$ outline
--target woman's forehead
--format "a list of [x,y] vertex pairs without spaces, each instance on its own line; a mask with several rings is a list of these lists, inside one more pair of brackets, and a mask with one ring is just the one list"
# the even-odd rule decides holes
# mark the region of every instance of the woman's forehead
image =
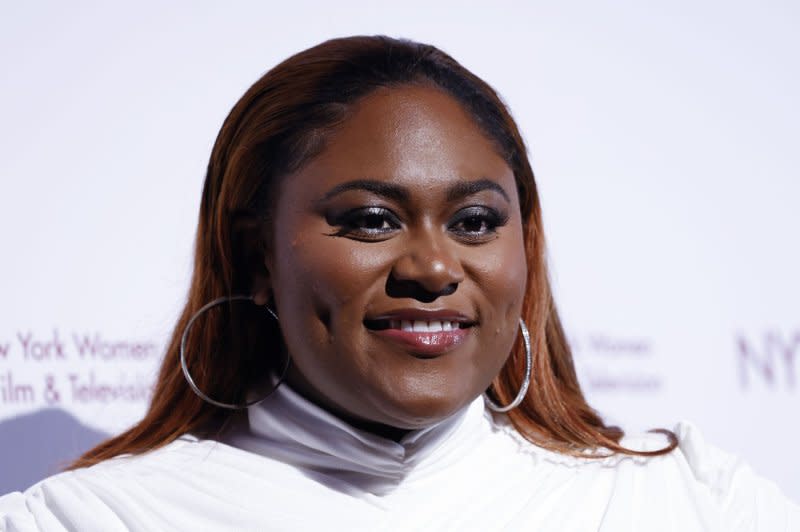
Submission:
[[439,89],[423,86],[411,85],[377,90],[358,101],[349,115],[329,136],[322,151],[287,182],[288,188],[309,192],[308,187],[318,190],[336,186],[345,181],[364,179],[389,181],[400,186],[415,188],[430,188],[445,184],[450,187],[454,181],[489,179],[504,181],[507,187],[514,188],[513,174],[509,166],[475,121],[454,98]]

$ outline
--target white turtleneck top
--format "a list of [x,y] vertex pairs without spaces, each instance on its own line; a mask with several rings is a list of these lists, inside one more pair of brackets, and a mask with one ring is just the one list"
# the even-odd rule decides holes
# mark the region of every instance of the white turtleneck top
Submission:
[[[522,439],[502,415],[490,414],[480,397],[462,411],[435,426],[412,432],[397,443],[354,428],[296,394],[285,383],[269,399],[249,409],[247,420],[219,442],[186,436],[162,448],[143,455],[118,457],[89,468],[62,473],[39,482],[24,492],[0,496],[0,531],[173,531],[339,530],[348,531],[486,531],[495,530],[639,532],[744,531],[800,532],[800,507],[788,500],[772,482],[759,477],[741,460],[705,442],[693,424],[681,422],[674,427],[681,446],[668,455],[646,458],[620,455],[599,459],[579,459],[547,451]],[[621,443],[640,450],[660,449],[667,441],[661,434],[627,436]]]

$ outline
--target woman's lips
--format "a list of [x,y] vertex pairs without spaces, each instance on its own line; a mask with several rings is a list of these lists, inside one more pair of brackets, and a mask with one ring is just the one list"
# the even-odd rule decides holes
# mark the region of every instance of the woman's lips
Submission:
[[455,348],[466,340],[471,332],[472,324],[465,322],[463,317],[459,316],[452,319],[446,317],[431,320],[421,319],[393,319],[371,320],[364,323],[371,332],[385,339],[399,344],[414,355],[423,358],[433,358],[443,354]]
[[470,333],[471,329],[467,328],[461,329],[461,328],[448,331],[430,332],[416,332],[389,328],[391,329],[375,330],[371,332],[380,336],[403,345],[414,354],[427,358],[441,355],[453,349],[462,343]]

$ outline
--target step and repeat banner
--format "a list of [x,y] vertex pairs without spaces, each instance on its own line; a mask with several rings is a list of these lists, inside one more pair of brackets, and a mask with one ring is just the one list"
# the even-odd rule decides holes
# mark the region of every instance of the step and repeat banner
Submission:
[[408,2],[392,7],[348,0],[329,7],[303,0],[278,7],[259,2],[102,5],[48,2],[0,7],[1,96],[0,219],[0,492],[21,489],[58,470],[97,442],[130,426],[145,413],[163,351],[186,295],[201,186],[212,143],[228,110],[253,81],[286,56],[333,36],[385,33],[437,44],[496,87],[515,115],[527,141],[541,193],[554,289],[582,383],[592,405],[609,421],[635,432],[691,420],[711,443],[739,455],[795,499],[800,499],[800,464],[795,447],[800,435],[800,242],[799,108],[800,78],[796,58],[800,11],[783,3],[501,2],[490,7],[451,2]]

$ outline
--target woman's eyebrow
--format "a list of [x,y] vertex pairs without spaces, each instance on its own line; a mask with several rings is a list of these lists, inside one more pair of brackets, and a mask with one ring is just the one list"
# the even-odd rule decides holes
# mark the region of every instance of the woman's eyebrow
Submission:
[[447,201],[454,201],[480,192],[486,190],[494,191],[500,194],[507,202],[512,203],[508,194],[497,182],[485,178],[473,181],[461,181],[448,188],[447,195]]
[[324,201],[346,191],[355,190],[362,190],[386,197],[401,202],[407,202],[410,197],[409,192],[403,187],[394,184],[381,181],[365,179],[360,179],[343,183],[336,186],[329,190],[319,201]]
[[[319,201],[325,201],[341,193],[352,190],[361,190],[373,193],[400,202],[408,202],[410,198],[410,193],[405,187],[384,181],[365,179],[358,179],[339,184],[330,189]],[[507,202],[511,202],[509,195],[498,183],[486,178],[472,181],[463,180],[451,185],[447,190],[447,201],[454,201],[487,190],[495,191],[501,195]]]

